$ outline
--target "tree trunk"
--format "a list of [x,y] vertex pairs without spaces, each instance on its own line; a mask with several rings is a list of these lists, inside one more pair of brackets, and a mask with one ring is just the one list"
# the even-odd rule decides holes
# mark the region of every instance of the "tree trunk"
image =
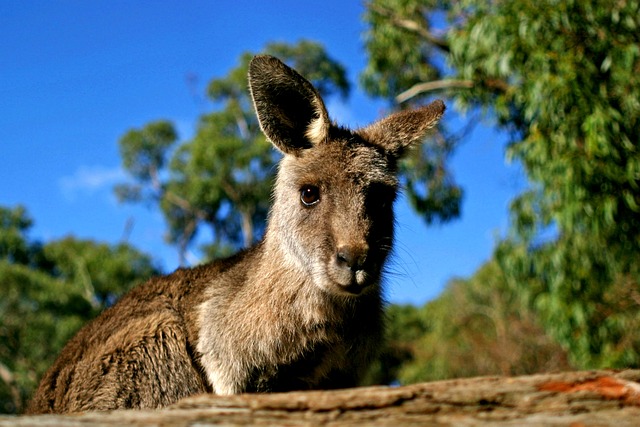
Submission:
[[244,247],[247,248],[254,244],[253,240],[254,238],[252,212],[241,211],[242,225],[242,231],[244,243]]
[[0,361],[0,379],[6,386],[9,390],[12,402],[18,412],[23,409],[21,404],[22,402],[20,391],[16,383],[15,377],[12,371],[4,364]]
[[226,425],[324,425],[343,426],[364,425],[371,426],[390,425],[487,426],[612,426],[619,427],[640,425],[640,370],[570,372],[518,377],[488,377],[442,381],[398,387],[371,387],[340,390],[225,396],[203,395],[187,398],[168,408],[154,411],[120,411],[59,416],[0,417],[0,426],[78,426],[89,425],[104,426],[127,425],[147,426]]

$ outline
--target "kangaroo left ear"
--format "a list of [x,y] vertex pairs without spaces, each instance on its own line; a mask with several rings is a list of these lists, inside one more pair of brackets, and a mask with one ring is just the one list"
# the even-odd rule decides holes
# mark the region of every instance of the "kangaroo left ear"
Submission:
[[249,66],[249,86],[261,128],[269,140],[280,150],[286,154],[298,154],[303,150],[323,141],[327,138],[330,125],[330,120],[323,101],[314,87],[299,74],[276,58],[264,54],[253,58]]
[[407,148],[421,141],[429,130],[437,124],[444,113],[446,107],[442,100],[436,100],[428,105],[417,109],[398,112],[376,122],[358,131],[359,134],[372,143],[380,146],[394,156],[399,157],[403,155]]

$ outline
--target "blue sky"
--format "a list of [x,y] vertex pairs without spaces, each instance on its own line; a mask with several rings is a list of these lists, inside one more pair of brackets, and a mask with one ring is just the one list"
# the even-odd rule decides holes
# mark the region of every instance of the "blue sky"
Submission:
[[[378,118],[389,106],[366,97],[356,82],[367,61],[363,45],[362,1],[333,0],[319,2],[281,1],[79,1],[21,1],[0,1],[0,206],[24,205],[36,223],[29,237],[44,241],[69,235],[114,243],[121,240],[128,222],[134,224],[128,242],[156,258],[167,272],[177,268],[177,251],[163,242],[165,227],[160,213],[146,207],[117,204],[112,187],[127,178],[120,166],[117,141],[127,130],[161,118],[174,121],[184,140],[192,134],[199,115],[211,107],[201,100],[209,79],[226,75],[244,51],[258,52],[270,41],[296,42],[303,37],[323,43],[330,55],[345,65],[354,88],[348,102],[329,101],[330,115],[343,125],[362,126]],[[508,203],[527,183],[519,167],[504,163],[504,137],[481,125],[455,154],[452,166],[456,179],[465,189],[462,218],[444,225],[427,227],[401,200],[397,205],[398,223],[397,246],[387,293],[392,302],[421,304],[437,295],[450,277],[471,275],[489,256],[497,238],[508,226]],[[187,83],[187,76],[197,76],[196,87]],[[450,107],[449,119],[457,115]]]

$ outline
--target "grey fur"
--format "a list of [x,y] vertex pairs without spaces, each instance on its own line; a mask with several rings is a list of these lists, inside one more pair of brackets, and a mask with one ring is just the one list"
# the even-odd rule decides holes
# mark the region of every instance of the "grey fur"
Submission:
[[383,328],[381,282],[384,264],[392,248],[394,223],[392,206],[397,190],[396,163],[406,148],[419,142],[442,115],[445,107],[439,100],[426,107],[394,114],[361,130],[351,131],[332,124],[321,97],[309,82],[274,57],[258,56],[250,63],[249,82],[260,124],[268,139],[285,155],[280,163],[267,230],[261,243],[228,259],[154,278],[134,289],[75,335],[43,378],[27,412],[34,413],[56,413],[127,408],[159,408],[191,394],[210,392],[221,394],[355,386],[378,349]]

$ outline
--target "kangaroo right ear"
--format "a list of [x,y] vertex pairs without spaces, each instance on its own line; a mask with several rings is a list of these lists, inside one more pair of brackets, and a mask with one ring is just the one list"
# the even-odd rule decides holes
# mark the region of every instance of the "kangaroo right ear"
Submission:
[[403,155],[407,148],[421,141],[427,132],[437,124],[444,113],[445,109],[444,103],[440,100],[435,100],[430,104],[417,109],[412,110],[400,111],[374,123],[361,130],[360,133],[373,143],[377,144],[393,155],[399,157]]
[[323,101],[314,87],[302,76],[276,58],[265,55],[260,55],[253,58],[249,65],[249,86],[261,128],[269,140],[280,150],[286,154],[298,155],[301,151],[326,140],[330,124],[330,120]]

